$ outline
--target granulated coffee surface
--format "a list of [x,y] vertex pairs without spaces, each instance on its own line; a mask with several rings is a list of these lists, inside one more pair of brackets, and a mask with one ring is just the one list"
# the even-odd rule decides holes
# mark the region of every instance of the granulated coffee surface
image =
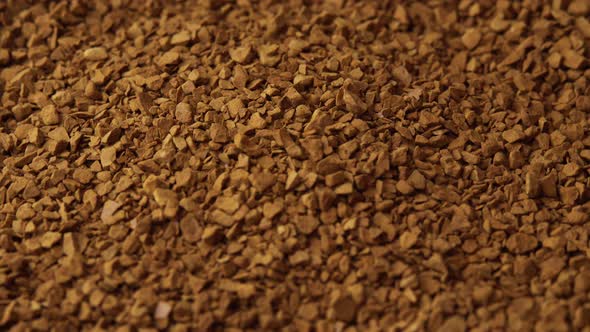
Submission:
[[426,331],[590,331],[590,178],[590,85],[590,3],[585,0],[470,1],[224,0],[175,1],[155,0],[38,1],[6,0],[0,3],[0,329],[8,331]]

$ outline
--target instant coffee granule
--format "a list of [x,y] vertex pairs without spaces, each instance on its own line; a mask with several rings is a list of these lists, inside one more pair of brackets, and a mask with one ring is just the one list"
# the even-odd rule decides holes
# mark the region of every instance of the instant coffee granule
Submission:
[[456,1],[318,0],[2,0],[0,12],[0,331],[290,331],[345,332],[380,331],[590,331],[590,134],[590,43],[590,2],[586,0],[460,0]]

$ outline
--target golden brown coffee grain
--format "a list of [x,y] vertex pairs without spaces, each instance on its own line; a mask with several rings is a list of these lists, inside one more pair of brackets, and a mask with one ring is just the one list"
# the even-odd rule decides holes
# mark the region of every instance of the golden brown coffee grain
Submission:
[[590,331],[590,180],[589,2],[585,0],[474,1],[328,0],[58,0],[4,0],[0,4],[0,330],[15,331],[429,331]]

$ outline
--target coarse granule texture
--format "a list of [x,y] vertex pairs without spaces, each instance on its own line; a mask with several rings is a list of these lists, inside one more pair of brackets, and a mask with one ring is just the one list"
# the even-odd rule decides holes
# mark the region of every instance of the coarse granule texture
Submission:
[[168,1],[164,0],[2,0],[0,10],[0,330],[17,331],[339,331],[590,331],[590,134],[590,45],[590,3],[586,0],[471,1],[231,0]]

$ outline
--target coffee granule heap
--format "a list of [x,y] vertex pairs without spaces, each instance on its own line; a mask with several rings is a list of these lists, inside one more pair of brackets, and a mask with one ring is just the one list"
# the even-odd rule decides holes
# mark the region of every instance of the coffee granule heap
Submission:
[[590,2],[586,0],[460,0],[454,1],[326,0],[2,0],[0,12],[0,331],[300,331],[304,332],[421,331],[590,331],[590,60]]

